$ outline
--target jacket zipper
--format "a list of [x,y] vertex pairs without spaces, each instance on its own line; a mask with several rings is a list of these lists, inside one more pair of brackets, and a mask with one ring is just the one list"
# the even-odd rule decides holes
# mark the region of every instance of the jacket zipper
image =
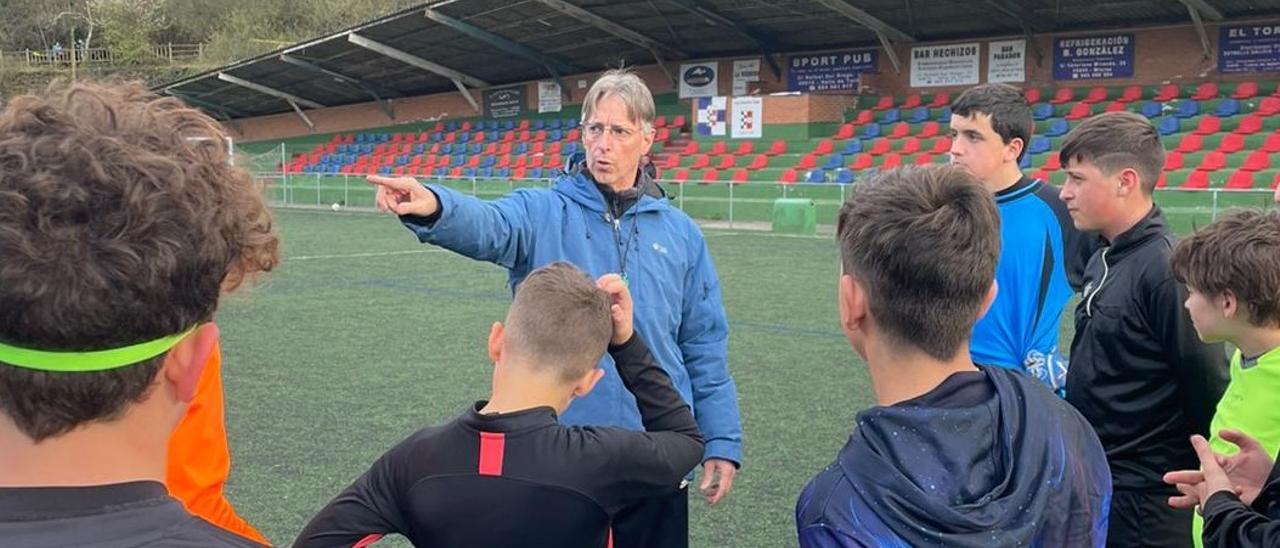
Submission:
[[1093,299],[1102,288],[1106,281],[1109,273],[1109,266],[1106,259],[1106,255],[1110,248],[1109,247],[1103,249],[1101,258],[1104,266],[1104,271],[1102,276],[1099,281],[1098,285],[1093,290],[1086,300],[1086,312],[1089,317],[1092,317],[1091,306]]

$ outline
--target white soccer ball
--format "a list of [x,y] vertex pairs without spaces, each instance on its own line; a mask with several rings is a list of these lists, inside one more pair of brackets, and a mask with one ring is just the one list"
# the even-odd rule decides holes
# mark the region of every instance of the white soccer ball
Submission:
[[341,205],[337,203],[333,203],[331,206],[331,210],[335,212],[340,211],[341,207]]

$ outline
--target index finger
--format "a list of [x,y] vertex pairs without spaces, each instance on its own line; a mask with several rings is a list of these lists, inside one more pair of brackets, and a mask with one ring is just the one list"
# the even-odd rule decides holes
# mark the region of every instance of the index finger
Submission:
[[1197,434],[1191,437],[1191,442],[1201,462],[1202,470],[1207,474],[1214,470],[1221,470],[1214,453],[1210,447],[1208,442],[1204,437]]
[[1163,481],[1167,484],[1175,485],[1176,484],[1195,484],[1204,481],[1203,472],[1196,470],[1182,470],[1180,471],[1174,471],[1166,473],[1163,477]]
[[397,190],[409,190],[414,186],[419,184],[417,180],[409,177],[389,177],[377,175],[370,175],[366,177],[367,182],[381,187],[385,187]]

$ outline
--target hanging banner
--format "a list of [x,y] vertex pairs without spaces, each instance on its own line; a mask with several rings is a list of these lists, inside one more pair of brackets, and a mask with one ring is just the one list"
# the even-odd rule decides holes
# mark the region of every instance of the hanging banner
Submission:
[[523,86],[489,90],[484,93],[485,115],[490,118],[499,118],[518,117],[523,115],[525,110],[524,89]]
[[859,82],[859,75],[864,72],[874,73],[878,71],[878,50],[859,50],[818,54],[789,56],[787,60],[787,91],[811,92],[841,90],[857,90]]
[[718,90],[717,71],[717,62],[697,63],[681,65],[679,88],[679,98],[710,97],[716,95]]
[[747,84],[759,81],[760,65],[760,59],[752,59],[748,60],[735,60],[733,63],[733,84],[732,95],[737,96],[746,95],[748,90]]
[[731,137],[735,139],[756,138],[762,138],[763,114],[763,97],[733,97],[732,102],[731,116],[732,124]]
[[1135,43],[1135,34],[1122,34],[1058,38],[1054,40],[1054,80],[1064,80],[1131,78],[1134,73]]
[[559,112],[562,110],[562,95],[560,86],[554,81],[540,81],[538,84],[538,113]]
[[1026,40],[1010,40],[1008,41],[994,41],[989,43],[987,82],[991,83],[1008,82],[1025,82],[1026,54]]
[[718,96],[716,97],[700,97],[697,101],[696,131],[700,136],[724,136],[727,132],[726,97]]
[[1219,73],[1266,72],[1280,72],[1280,24],[1252,25],[1224,26],[1219,28],[1218,69]]
[[979,83],[980,43],[966,43],[937,46],[912,47],[911,52],[910,87],[927,87],[971,85]]

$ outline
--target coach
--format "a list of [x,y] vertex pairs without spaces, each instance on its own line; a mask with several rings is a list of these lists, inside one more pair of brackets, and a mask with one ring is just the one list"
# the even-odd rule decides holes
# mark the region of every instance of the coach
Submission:
[[[570,261],[593,277],[619,272],[629,284],[635,300],[635,325],[694,412],[706,441],[701,489],[712,505],[727,495],[741,460],[741,426],[735,386],[726,365],[727,327],[717,275],[701,231],[685,213],[672,207],[650,171],[639,165],[653,143],[655,108],[651,92],[636,75],[616,69],[604,73],[590,88],[583,103],[582,132],[586,155],[573,157],[550,189],[520,189],[496,201],[482,201],[438,185],[423,185],[411,178],[368,177],[377,188],[378,209],[394,212],[421,242],[440,246],[474,259],[492,262],[507,268],[513,290],[531,270],[558,260]],[[684,489],[673,485],[671,494],[623,511],[613,518],[615,546],[688,546],[688,497]],[[561,419],[562,423],[619,426],[640,431],[641,423],[634,397],[624,388],[609,356],[600,363],[607,374],[592,393],[572,404]]]

